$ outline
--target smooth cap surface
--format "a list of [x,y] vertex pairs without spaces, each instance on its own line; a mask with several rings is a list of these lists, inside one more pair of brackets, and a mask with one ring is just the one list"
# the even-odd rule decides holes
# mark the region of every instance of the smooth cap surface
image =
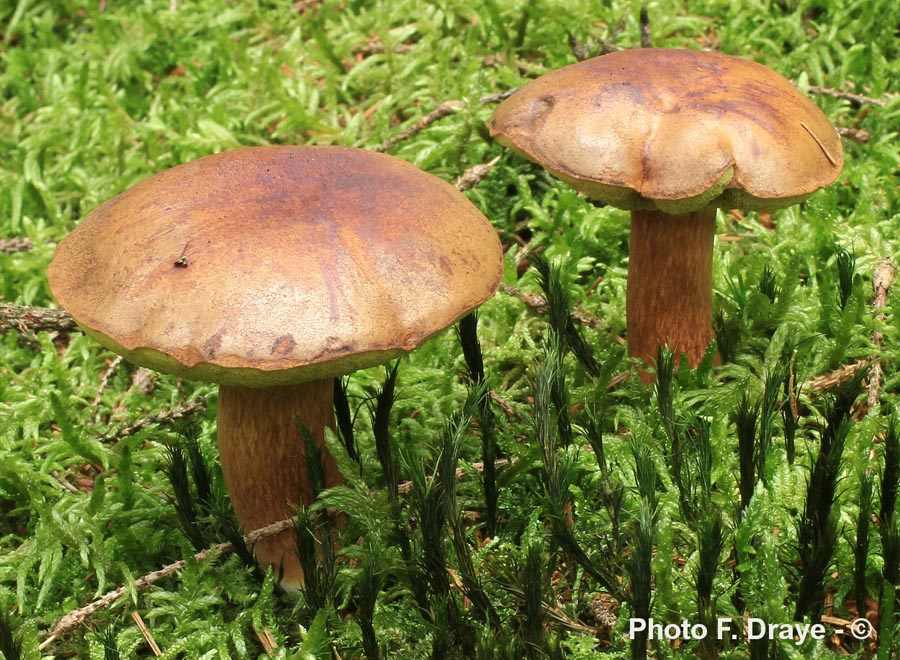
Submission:
[[844,162],[839,135],[822,111],[784,77],[760,64],[720,53],[666,49],[640,49],[615,52],[555,70],[529,83],[498,106],[490,125],[491,134],[506,146],[535,161],[589,196],[625,209],[654,209],[672,213],[692,212],[706,206],[766,210],[795,204],[836,179]]
[[502,257],[500,242],[488,220],[453,186],[395,157],[341,147],[253,147],[222,153],[177,166],[145,180],[94,210],[57,248],[47,276],[57,301],[99,342],[136,363],[192,379],[251,386],[291,383],[323,378],[378,364],[411,350],[491,296],[499,285]]

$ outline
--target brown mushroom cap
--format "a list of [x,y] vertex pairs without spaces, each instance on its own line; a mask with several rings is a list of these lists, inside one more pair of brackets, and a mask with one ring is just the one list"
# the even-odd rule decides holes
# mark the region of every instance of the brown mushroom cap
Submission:
[[794,204],[837,179],[843,160],[840,138],[821,110],[782,76],[760,64],[719,53],[666,49],[640,49],[615,52],[555,70],[529,83],[498,106],[489,129],[502,144],[535,161],[586,195],[624,209],[657,209],[673,214],[691,212],[706,206],[768,210]]
[[494,294],[500,281],[502,256],[500,243],[488,220],[451,185],[397,158],[348,147],[253,147],[222,153],[181,165],[151,177],[97,208],[58,246],[47,275],[54,295],[91,337],[137,364],[187,378],[228,384],[258,386],[302,382],[335,375],[378,364],[409,351]]

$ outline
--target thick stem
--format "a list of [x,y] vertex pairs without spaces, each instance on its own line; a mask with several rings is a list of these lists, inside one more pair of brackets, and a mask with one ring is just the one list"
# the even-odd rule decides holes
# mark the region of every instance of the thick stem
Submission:
[[[699,363],[714,335],[712,325],[712,253],[715,231],[716,208],[711,207],[692,213],[676,216],[656,211],[633,211],[632,215],[626,309],[628,350],[630,355],[651,364],[656,361],[658,345],[666,344],[684,354],[693,368]],[[653,381],[653,375],[645,372],[641,376],[645,383]]]
[[[309,429],[317,445],[322,449],[326,488],[338,484],[340,476],[333,458],[324,448],[324,428],[335,429],[332,378],[294,385],[265,388],[251,388],[221,385],[219,393],[217,433],[225,482],[239,521],[246,533],[291,516],[291,503],[311,504],[314,495],[308,479],[304,443],[298,429],[301,422]],[[262,568],[273,565],[277,574],[282,571],[282,586],[293,590],[303,584],[303,574],[297,557],[293,531],[289,530],[281,534],[259,541],[253,549]]]

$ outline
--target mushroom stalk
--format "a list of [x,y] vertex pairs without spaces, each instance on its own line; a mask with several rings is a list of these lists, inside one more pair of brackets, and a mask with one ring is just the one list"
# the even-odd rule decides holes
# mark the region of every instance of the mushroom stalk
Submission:
[[[333,406],[333,379],[323,379],[293,385],[259,388],[221,385],[219,390],[217,432],[224,478],[237,518],[246,533],[293,515],[291,505],[295,503],[311,504],[315,497],[308,475],[305,443],[299,431],[301,423],[310,431],[317,447],[321,448],[324,467],[325,487],[336,485],[341,481],[334,458],[324,448],[324,428],[335,429]],[[277,574],[282,573],[282,586],[294,590],[304,583],[292,529],[275,536],[260,540],[253,549],[262,567],[274,566]]]
[[[715,231],[716,208],[708,207],[695,212],[681,215],[671,215],[658,211],[632,211],[626,311],[628,350],[630,356],[640,358],[649,365],[655,362],[659,346],[665,344],[686,355],[692,368],[699,363],[714,335],[712,324],[712,253]],[[653,382],[654,376],[643,371],[641,378],[646,383]]]

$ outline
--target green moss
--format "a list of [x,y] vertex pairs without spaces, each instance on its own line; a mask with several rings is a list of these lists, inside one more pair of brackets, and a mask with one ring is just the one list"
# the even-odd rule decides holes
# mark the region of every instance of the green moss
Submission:
[[[483,538],[480,429],[474,424],[461,434],[456,502],[468,550],[455,543],[449,524],[436,536],[451,576],[468,560],[501,624],[496,630],[473,615],[455,584],[440,603],[425,589],[432,610],[419,608],[411,585],[419,565],[404,561],[398,534],[404,535],[414,558],[427,556],[414,494],[401,493],[396,513],[386,495],[366,405],[384,377],[381,367],[355,372],[347,384],[360,465],[332,444],[347,479],[323,501],[350,512],[340,537],[335,610],[314,621],[303,603],[278,593],[272,574],[260,582],[232,556],[196,562],[179,526],[162,466],[173,431],[164,414],[209,396],[197,417],[203,454],[215,464],[215,395],[212,387],[119,365],[102,384],[114,356],[84,336],[6,331],[0,339],[0,602],[30,659],[54,622],[108,590],[125,584],[127,596],[56,642],[44,654],[103,657],[101,631],[109,629],[122,657],[149,653],[128,611],[138,611],[168,657],[257,658],[264,652],[256,632],[268,631],[287,657],[333,644],[342,657],[364,657],[358,600],[374,588],[373,623],[381,658],[427,657],[447,628],[429,614],[450,608],[482,657],[630,658],[628,568],[649,515],[642,520],[633,442],[643,445],[641,479],[655,471],[657,547],[647,562],[657,586],[650,612],[661,621],[698,620],[697,577],[707,566],[694,524],[684,517],[674,474],[695,489],[709,482],[709,509],[722,515],[724,544],[710,588],[718,616],[784,621],[797,602],[800,521],[829,398],[812,379],[862,359],[881,358],[880,408],[854,407],[835,508],[839,532],[824,585],[834,593],[835,616],[852,619],[842,600],[853,592],[860,465],[879,475],[884,463],[885,412],[897,407],[900,336],[893,288],[879,318],[871,281],[877,264],[900,253],[900,194],[897,186],[900,59],[896,2],[691,0],[676,7],[647,4],[655,46],[713,48],[758,60],[798,83],[873,96],[885,106],[810,93],[837,126],[868,131],[868,141],[845,138],[846,168],[836,184],[783,211],[733,196],[725,179],[698,203],[759,210],[742,216],[720,213],[713,293],[731,358],[694,374],[674,366],[671,414],[681,435],[679,472],[673,474],[671,445],[652,392],[630,377],[623,341],[628,242],[629,193],[617,191],[611,206],[590,203],[566,185],[487,138],[485,127],[495,104],[479,100],[575,60],[569,37],[591,52],[640,44],[637,7],[623,1],[326,2],[301,12],[289,3],[162,2],[34,1],[0,5],[0,238],[27,236],[33,249],[0,256],[0,294],[5,302],[53,305],[44,276],[55,244],[91,209],[141,179],[175,164],[238,145],[313,143],[377,147],[450,99],[465,106],[389,150],[451,182],[471,165],[502,159],[468,195],[494,223],[506,248],[504,283],[530,296],[541,292],[529,259],[538,252],[560,267],[562,284],[601,372],[593,379],[570,352],[560,358],[574,441],[544,456],[536,439],[534,396],[549,332],[546,313],[504,292],[481,307],[478,328],[492,398],[498,455],[511,462],[498,468],[497,537]],[[396,454],[420,462],[424,476],[436,474],[447,420],[466,405],[466,366],[452,332],[447,331],[401,361],[388,439]],[[733,412],[744,397],[759,402],[777,365],[787,365],[794,389],[778,388],[778,404],[796,404],[795,455],[788,461],[787,427],[777,404],[766,428],[766,474],[740,515],[739,472]],[[873,534],[864,570],[870,598],[896,591],[883,573],[883,533]],[[566,548],[554,540],[545,467],[555,461],[566,528]],[[782,657],[839,657],[831,642],[781,643],[772,651]],[[141,591],[133,588],[135,578],[182,558],[188,561],[177,574]],[[697,419],[707,422],[711,467],[696,448]],[[680,650],[651,646],[650,655],[693,657],[699,646],[687,641]],[[748,643],[739,639],[719,657],[749,657]],[[856,256],[852,277],[840,274],[841,249]],[[552,434],[561,415],[556,403],[541,409]],[[620,582],[615,594],[578,565]],[[526,587],[552,609],[527,607]],[[591,437],[582,433],[584,407],[592,408]],[[398,463],[398,479],[407,483],[413,472]],[[602,438],[603,462],[591,453]],[[844,649],[861,654],[843,635]]]

